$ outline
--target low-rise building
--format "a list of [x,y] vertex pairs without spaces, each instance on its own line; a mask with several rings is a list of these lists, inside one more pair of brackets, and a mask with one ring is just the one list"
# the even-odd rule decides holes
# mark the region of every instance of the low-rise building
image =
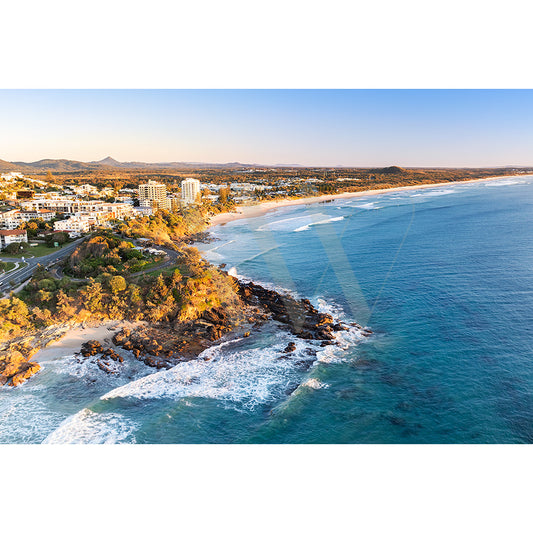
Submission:
[[21,223],[41,219],[44,221],[51,221],[55,216],[55,212],[48,210],[22,211],[15,209],[0,214],[0,225],[5,229],[16,229]]
[[0,230],[0,248],[2,249],[10,244],[15,243],[28,242],[26,230],[13,229],[11,230]]
[[86,233],[90,231],[91,224],[90,217],[81,215],[75,215],[77,216],[72,216],[67,219],[54,222],[54,230],[66,232],[72,234],[80,234]]

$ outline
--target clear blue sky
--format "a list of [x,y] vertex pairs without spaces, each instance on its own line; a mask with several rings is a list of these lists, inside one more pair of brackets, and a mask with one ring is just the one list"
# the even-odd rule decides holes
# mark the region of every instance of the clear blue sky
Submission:
[[533,90],[524,90],[0,90],[0,159],[11,161],[33,161],[45,158],[64,158],[84,161],[99,160],[109,155],[121,161],[146,161],[238,162],[267,164],[281,164],[368,166],[402,165],[407,166],[460,166],[533,165]]

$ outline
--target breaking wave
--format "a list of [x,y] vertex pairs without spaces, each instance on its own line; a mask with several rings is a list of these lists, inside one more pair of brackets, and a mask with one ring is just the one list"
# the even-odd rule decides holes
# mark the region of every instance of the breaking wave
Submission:
[[96,413],[86,408],[65,420],[58,428],[45,438],[42,444],[103,444],[134,443],[135,439],[132,435],[140,426],[131,420],[120,414],[114,413]]
[[309,229],[314,226],[319,225],[326,224],[343,220],[346,217],[342,216],[338,216],[340,217],[335,217],[329,218],[325,220],[314,222],[300,227],[293,230],[294,232],[298,232],[305,231]]
[[[273,401],[283,393],[291,382],[299,383],[298,366],[301,361],[309,360],[310,356],[306,351],[308,344],[300,340],[296,340],[288,333],[278,332],[270,345],[236,350],[228,349],[231,344],[240,343],[243,339],[227,341],[204,351],[197,359],[181,363],[166,371],[161,371],[115,389],[102,396],[100,400],[109,400],[115,398],[130,398],[147,399],[197,397],[209,398],[224,401],[227,407],[253,409],[259,405]],[[296,350],[289,354],[284,354],[283,350],[291,339],[296,345]]]

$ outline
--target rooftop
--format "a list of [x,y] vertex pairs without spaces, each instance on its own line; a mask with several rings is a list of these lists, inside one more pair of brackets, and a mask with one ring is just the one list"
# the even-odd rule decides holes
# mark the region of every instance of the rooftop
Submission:
[[0,235],[3,236],[21,235],[26,234],[26,230],[16,229],[12,229],[14,230],[0,230]]

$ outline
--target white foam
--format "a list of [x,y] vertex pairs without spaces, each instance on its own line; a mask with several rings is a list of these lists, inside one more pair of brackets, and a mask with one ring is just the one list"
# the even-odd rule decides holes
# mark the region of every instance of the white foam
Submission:
[[292,231],[297,232],[305,231],[307,230],[314,226],[319,225],[332,223],[334,222],[343,220],[346,217],[342,216],[338,216],[340,217],[334,217],[319,221],[308,224],[295,229]]
[[362,333],[362,329],[356,326],[347,325],[346,322],[351,322],[352,320],[347,318],[341,307],[320,297],[315,297],[312,302],[314,306],[319,312],[330,314],[335,320],[344,324],[347,329],[338,331],[334,333],[336,344],[326,346],[321,350],[317,351],[317,361],[326,364],[343,362],[347,360],[346,353],[349,349],[366,338]]
[[236,241],[234,240],[229,240],[212,248],[208,249],[202,251],[202,255],[208,260],[215,261],[219,261],[223,259],[225,257],[220,253],[215,251],[223,247],[232,243]]
[[234,242],[236,241],[233,239],[232,239],[212,248],[211,248],[205,251],[210,252],[212,252],[221,248],[225,246]]
[[[216,399],[227,402],[227,407],[253,409],[258,405],[269,402],[283,394],[289,384],[298,379],[296,362],[310,358],[304,351],[309,345],[285,332],[277,332],[270,345],[233,351],[226,349],[231,341],[210,348],[204,351],[198,359],[181,363],[171,369],[148,376],[113,390],[102,396],[102,400],[121,397],[126,398],[130,397],[142,399],[199,397]],[[291,339],[296,345],[296,351],[284,356],[283,350]]]
[[504,181],[500,181],[496,182],[488,183],[485,184],[486,187],[497,187],[510,185],[521,184],[525,182],[519,181],[510,181],[506,180]]
[[319,379],[315,378],[310,378],[301,385],[301,386],[306,387],[317,390],[320,389],[329,387],[328,386],[328,385],[321,382]]
[[136,442],[130,435],[140,426],[131,420],[117,413],[96,413],[86,408],[65,420],[58,428],[45,438],[42,444],[114,444],[128,442]]
[[359,204],[355,204],[354,207],[357,208],[367,210],[372,210],[381,209],[381,207],[376,205],[374,202],[366,202],[368,203]]
[[248,257],[244,259],[238,263],[239,265],[253,260],[258,258],[270,252],[283,246],[283,244],[280,244],[267,249],[260,252],[252,256]]
[[40,442],[48,434],[62,422],[64,415],[51,411],[40,398],[33,394],[21,394],[21,390],[10,389],[0,396],[1,411],[0,416],[0,444],[16,443],[16,444]]
[[427,192],[421,193],[415,193],[410,196],[414,197],[427,197],[440,196],[445,195],[454,194],[458,192],[456,189],[441,189],[439,190],[432,190]]
[[[302,216],[292,217],[286,218],[281,220],[277,220],[263,225],[256,229],[256,231],[291,231],[294,229],[290,227],[294,225],[294,221],[306,221],[311,219],[311,215],[307,214]],[[324,216],[323,214],[319,213],[314,216]]]

